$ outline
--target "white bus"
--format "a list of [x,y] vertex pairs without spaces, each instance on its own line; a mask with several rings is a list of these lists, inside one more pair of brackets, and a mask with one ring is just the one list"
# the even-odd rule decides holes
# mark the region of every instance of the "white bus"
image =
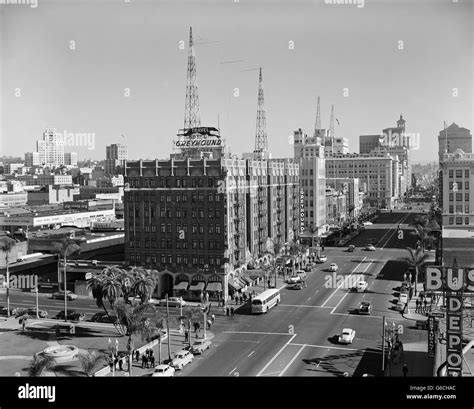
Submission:
[[280,291],[277,289],[269,289],[256,296],[252,299],[251,312],[254,313],[265,313],[272,307],[276,305],[280,302]]

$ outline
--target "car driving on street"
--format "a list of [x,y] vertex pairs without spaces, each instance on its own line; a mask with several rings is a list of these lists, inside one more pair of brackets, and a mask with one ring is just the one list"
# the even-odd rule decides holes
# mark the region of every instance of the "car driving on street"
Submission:
[[[65,295],[64,291],[60,291],[52,294],[52,299],[57,299],[64,300]],[[68,290],[66,293],[67,299],[69,301],[74,300],[78,298],[78,296],[71,291]]]
[[323,263],[327,262],[327,256],[325,255],[319,255],[321,256],[317,257],[316,262],[319,263]]
[[370,315],[372,311],[372,306],[370,302],[367,302],[363,301],[365,302],[361,302],[359,306],[358,313],[362,315]]
[[368,251],[375,251],[376,249],[374,245],[372,244],[367,244],[365,248],[367,252]]
[[205,350],[210,348],[211,344],[210,340],[203,339],[199,339],[194,342],[194,343],[190,349],[190,352],[195,355],[198,354],[202,354]]
[[[186,304],[186,302],[180,297],[169,297],[168,299],[168,305],[171,307],[176,307],[185,306]],[[159,300],[159,305],[162,306],[166,306],[167,304],[167,303],[166,299],[163,299]]]
[[329,267],[329,271],[333,272],[337,272],[338,268],[338,265],[335,263],[331,263]]
[[152,375],[152,377],[173,377],[175,374],[175,369],[172,367],[168,365],[160,365],[156,366],[154,371]]
[[341,334],[338,339],[338,342],[341,344],[350,344],[352,343],[355,336],[355,331],[349,328],[344,328],[346,329],[343,329]]

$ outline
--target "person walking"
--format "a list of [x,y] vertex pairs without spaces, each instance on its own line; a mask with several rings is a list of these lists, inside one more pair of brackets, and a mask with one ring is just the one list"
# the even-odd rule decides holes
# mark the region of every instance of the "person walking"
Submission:
[[416,308],[415,312],[418,313],[419,311],[420,303],[418,299],[416,301]]
[[234,317],[234,309],[235,308],[231,307],[230,312],[231,316]]
[[184,343],[188,343],[189,341],[189,332],[186,328],[185,332]]
[[428,312],[427,307],[428,301],[427,303],[426,297],[423,302],[424,307],[424,311],[422,311],[426,314]]
[[123,359],[119,359],[119,370],[122,371],[123,371]]
[[146,361],[147,359],[146,354],[143,354],[142,357],[142,369],[144,369],[146,365]]
[[229,311],[230,313],[229,307],[226,307],[226,316],[229,316]]
[[135,353],[135,359],[138,363],[139,362],[140,354],[138,350],[136,350]]
[[403,310],[403,314],[407,312],[408,312],[408,302],[406,302]]
[[215,316],[213,313],[211,316],[211,321],[213,325],[215,321]]
[[152,354],[151,356],[150,359],[150,364],[151,368],[154,368],[155,366],[155,358]]
[[402,368],[403,373],[404,377],[407,377],[408,372],[408,368],[406,363],[405,363]]
[[321,248],[324,253],[325,248],[324,244],[323,246],[322,244]]

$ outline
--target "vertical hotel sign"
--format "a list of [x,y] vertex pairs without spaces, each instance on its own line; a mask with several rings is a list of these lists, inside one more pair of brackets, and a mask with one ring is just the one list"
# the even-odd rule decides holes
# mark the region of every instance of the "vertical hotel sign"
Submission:
[[300,218],[299,216],[300,222],[300,233],[303,233],[305,228],[305,205],[304,201],[305,199],[305,195],[304,190],[300,188],[300,211],[299,209]]
[[462,338],[463,291],[474,292],[474,269],[469,269],[453,267],[428,267],[426,273],[426,287],[427,291],[446,291],[447,309],[446,333],[447,335],[446,351],[447,359],[447,375],[452,377],[461,376],[462,372],[463,353]]

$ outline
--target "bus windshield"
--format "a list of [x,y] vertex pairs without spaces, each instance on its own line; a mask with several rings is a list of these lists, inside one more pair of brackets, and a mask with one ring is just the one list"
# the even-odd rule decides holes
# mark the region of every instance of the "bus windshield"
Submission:
[[257,299],[258,300],[253,300],[252,303],[254,305],[262,305],[262,301]]

